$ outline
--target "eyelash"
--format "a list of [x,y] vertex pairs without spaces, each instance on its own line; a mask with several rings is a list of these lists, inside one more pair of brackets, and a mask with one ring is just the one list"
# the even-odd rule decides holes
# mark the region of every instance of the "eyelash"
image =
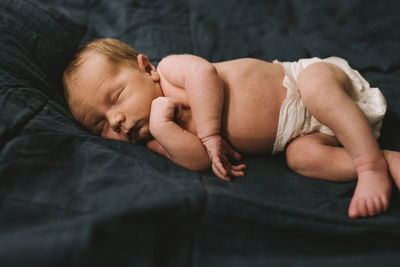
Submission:
[[123,87],[122,89],[121,89],[116,93],[112,102],[112,104],[118,103],[117,102],[121,94],[124,89]]
[[102,133],[104,128],[104,119],[100,120],[96,125],[97,125],[96,128],[96,134],[100,135],[100,137]]

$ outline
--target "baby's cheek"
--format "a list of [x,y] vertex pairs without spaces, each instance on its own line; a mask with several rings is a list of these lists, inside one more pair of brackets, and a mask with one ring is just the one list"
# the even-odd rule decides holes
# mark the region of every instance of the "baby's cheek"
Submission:
[[107,129],[106,131],[105,129],[102,135],[102,137],[108,138],[110,139],[121,140],[126,141],[120,134],[116,132],[111,129]]

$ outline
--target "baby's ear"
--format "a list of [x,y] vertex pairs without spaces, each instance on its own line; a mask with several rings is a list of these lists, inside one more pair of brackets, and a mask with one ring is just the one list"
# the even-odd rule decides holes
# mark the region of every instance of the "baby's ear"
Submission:
[[144,54],[139,54],[137,58],[137,59],[139,70],[143,71],[151,75],[151,72],[156,70],[155,69],[153,65],[152,65],[147,57],[148,56],[142,55]]
[[160,80],[160,76],[159,75],[156,71],[156,68],[152,65],[147,57],[148,56],[142,55],[144,54],[139,54],[137,58],[139,70],[145,72],[149,74],[155,82],[159,81]]

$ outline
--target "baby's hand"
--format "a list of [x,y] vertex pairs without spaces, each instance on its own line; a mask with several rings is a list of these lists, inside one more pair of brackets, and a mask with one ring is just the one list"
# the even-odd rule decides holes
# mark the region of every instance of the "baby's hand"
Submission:
[[231,164],[229,158],[232,158],[237,161],[241,161],[241,155],[236,151],[219,135],[213,135],[201,139],[202,143],[206,148],[212,164],[212,169],[216,176],[222,179],[230,181],[232,177],[241,177],[245,175],[243,171],[246,167],[246,164],[234,165]]
[[161,123],[165,122],[172,121],[176,118],[178,119],[181,117],[182,109],[182,104],[175,99],[170,97],[158,97],[152,101],[150,117],[150,123]]

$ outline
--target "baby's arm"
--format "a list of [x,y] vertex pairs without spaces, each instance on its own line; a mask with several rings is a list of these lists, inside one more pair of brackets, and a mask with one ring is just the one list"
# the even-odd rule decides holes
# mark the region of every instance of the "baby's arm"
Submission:
[[[222,110],[224,98],[224,89],[220,78],[213,64],[199,57],[191,55],[174,55],[165,58],[158,64],[158,71],[163,79],[176,87],[181,88],[186,90],[193,117],[197,130],[197,134],[206,148],[212,163],[212,167],[215,174],[220,178],[227,179],[231,176],[244,176],[242,171],[246,166],[243,164],[237,166],[231,165],[228,156],[237,160],[241,159],[240,154],[232,149],[231,146],[220,136]],[[164,92],[168,94],[167,90],[164,86]]]
[[[223,108],[224,93],[222,83],[214,66],[209,62],[199,57],[191,55],[173,55],[165,58],[160,62],[157,69],[161,76],[173,85],[186,90],[189,102],[196,125],[197,129],[197,134],[201,139],[211,136],[220,134],[222,106]],[[162,88],[165,90],[168,88]]]
[[179,127],[174,121],[175,115],[179,116],[180,104],[175,99],[167,97],[159,97],[153,101],[151,108],[150,119],[150,131],[155,139],[149,142],[146,147],[166,157],[179,165],[192,170],[201,171],[209,169],[210,165],[210,161],[206,150],[197,136]]

